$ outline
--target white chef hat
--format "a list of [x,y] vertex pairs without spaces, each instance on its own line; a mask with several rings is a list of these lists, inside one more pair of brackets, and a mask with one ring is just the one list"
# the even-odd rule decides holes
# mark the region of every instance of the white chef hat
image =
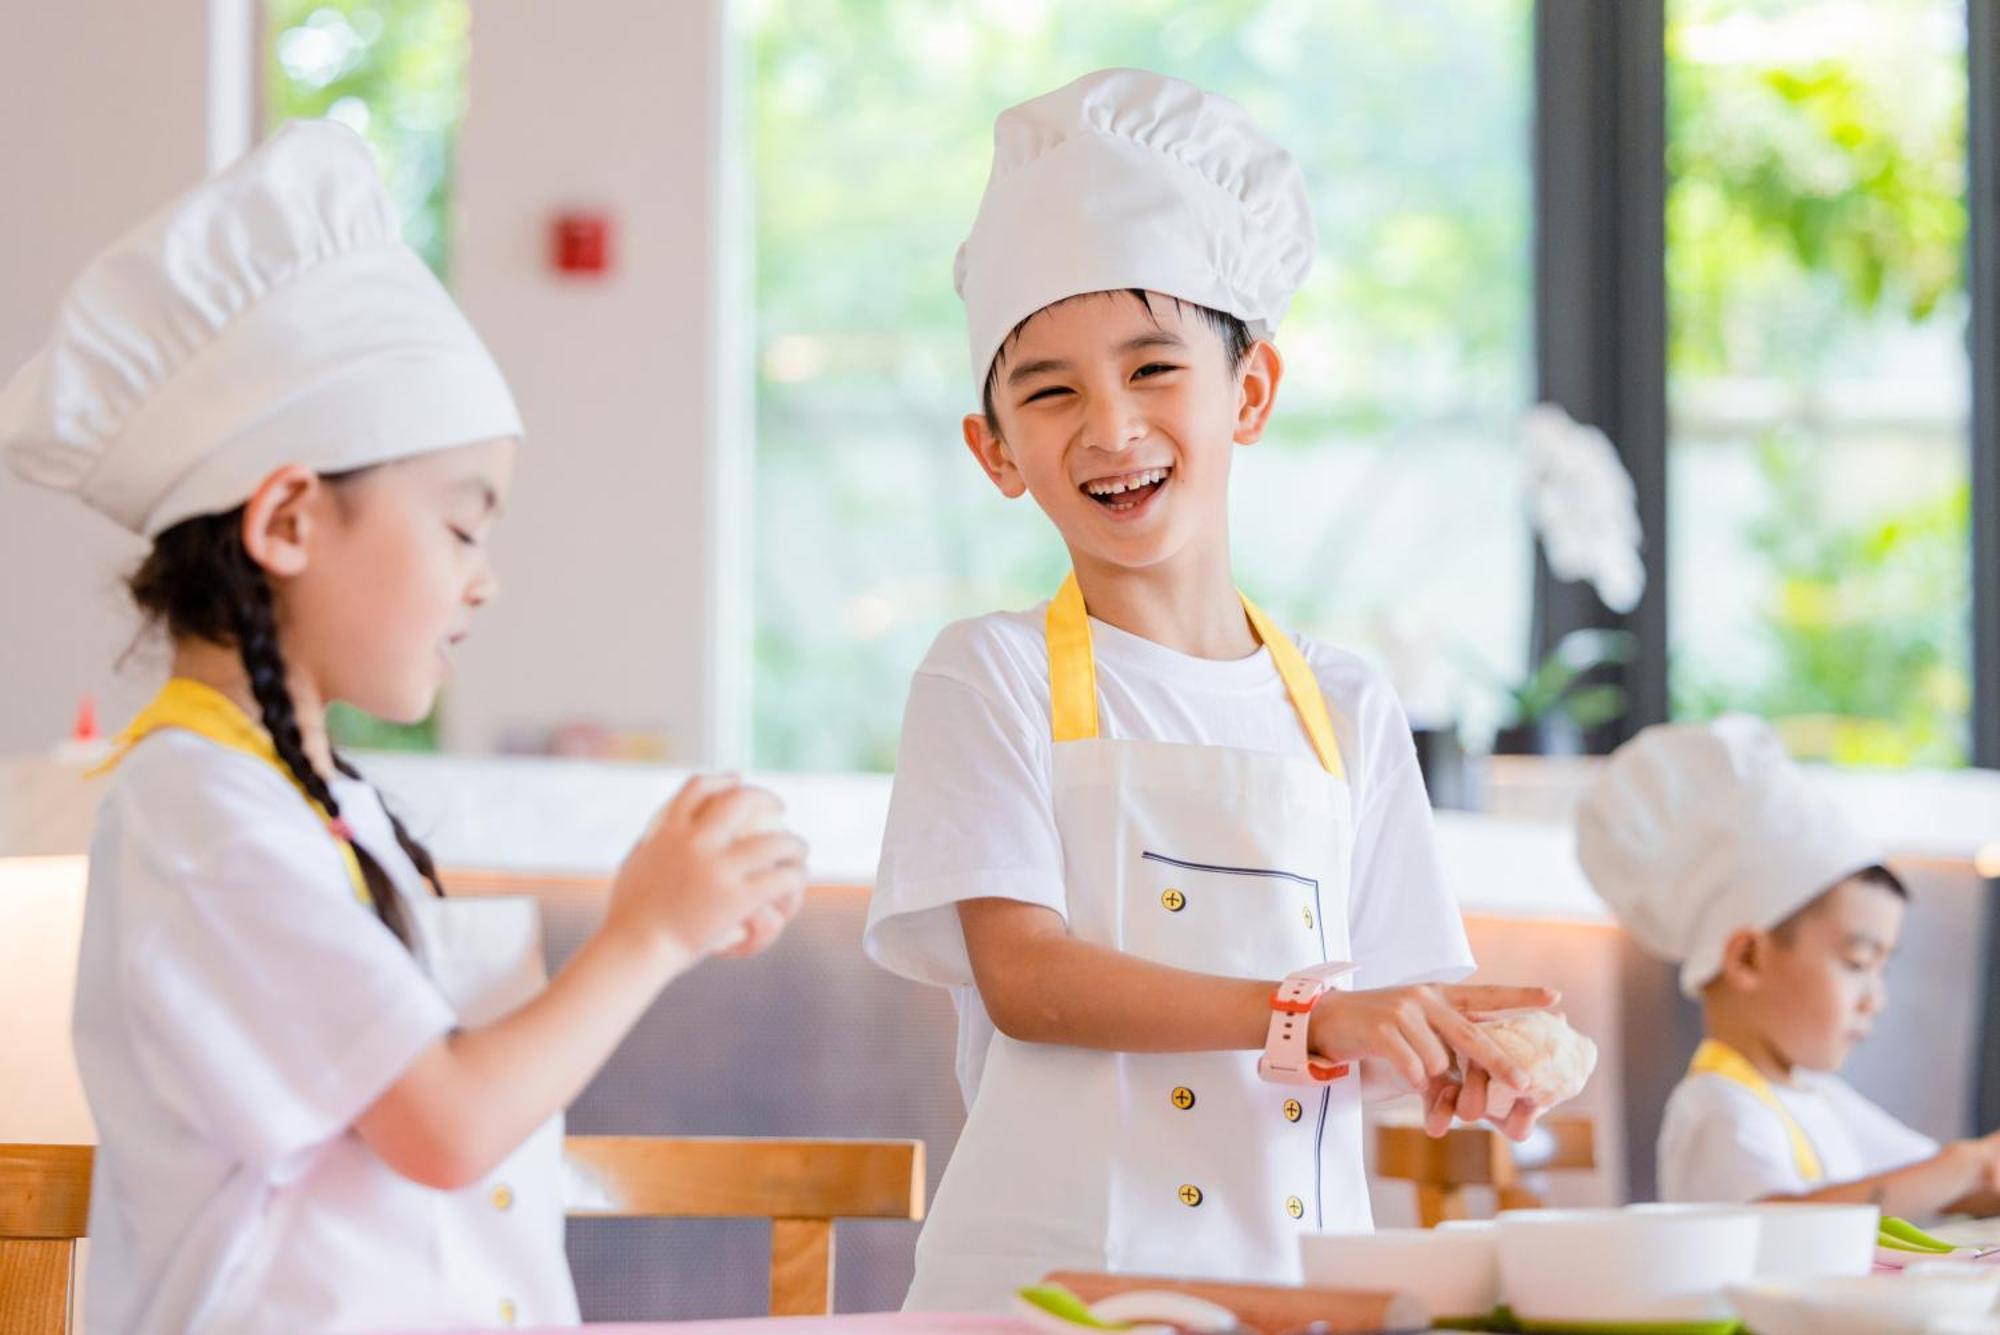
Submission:
[[89,264],[64,295],[50,339],[0,393],[0,442],[14,471],[29,481],[72,492],[128,529],[150,537],[188,517],[225,511],[247,500],[264,476],[290,462],[328,474],[462,444],[521,434],[519,415],[499,370],[465,318],[421,260],[401,240],[397,218],[369,150],[351,130],[324,122],[296,122],[123,237]]
[[1726,943],[1738,930],[1773,928],[1844,879],[1883,861],[1885,852],[1853,826],[1839,809],[1785,753],[1777,735],[1760,719],[1734,714],[1703,725],[1662,725],[1646,729],[1614,753],[1581,801],[1577,819],[1577,855],[1593,886],[1643,948],[1680,965],[1680,990],[1692,998],[1720,972]]
[[955,286],[966,304],[974,385],[980,389],[1008,333],[1025,318],[1058,301],[1084,293],[1136,288],[1155,291],[1241,318],[1256,338],[1270,338],[1313,262],[1315,233],[1303,175],[1291,157],[1267,137],[1240,105],[1179,80],[1140,70],[1112,69],[1091,74],[1002,113],[995,124],[993,165],[977,218],[955,261]]

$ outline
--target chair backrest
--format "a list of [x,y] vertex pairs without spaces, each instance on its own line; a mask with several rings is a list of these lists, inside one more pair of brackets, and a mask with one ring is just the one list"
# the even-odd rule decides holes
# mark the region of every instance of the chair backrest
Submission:
[[1517,1145],[1491,1127],[1456,1127],[1437,1138],[1429,1137],[1422,1126],[1388,1122],[1377,1126],[1375,1174],[1381,1178],[1411,1181],[1416,1187],[1420,1225],[1431,1228],[1443,1220],[1469,1217],[1467,1190],[1477,1187],[1493,1189],[1500,1209],[1539,1208],[1545,1203],[1538,1184],[1542,1174],[1553,1171],[1583,1171],[1596,1166],[1594,1124],[1589,1117],[1571,1116],[1544,1119],[1526,1141]]
[[64,1335],[70,1328],[77,1242],[86,1235],[93,1156],[92,1146],[0,1144],[0,1335]]
[[[923,1218],[924,1148],[922,1141],[810,1140],[573,1136],[564,1144],[572,1179],[570,1215],[590,1217],[760,1217],[773,1221],[770,1299],[772,1315],[820,1315],[832,1312],[833,1220],[841,1218]],[[86,1145],[0,1145],[0,1335],[64,1335],[70,1328],[77,1242],[86,1236],[94,1148]]]
[[924,1147],[921,1141],[570,1136],[565,1143],[573,1181],[569,1214],[584,1217],[758,1217],[772,1220],[770,1314],[776,1316],[831,1314],[835,1218],[922,1219],[924,1206]]

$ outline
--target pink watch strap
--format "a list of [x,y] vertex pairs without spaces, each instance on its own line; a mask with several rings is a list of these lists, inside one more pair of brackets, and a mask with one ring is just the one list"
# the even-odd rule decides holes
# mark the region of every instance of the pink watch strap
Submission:
[[1309,1018],[1318,998],[1333,987],[1335,981],[1355,968],[1351,963],[1329,962],[1293,972],[1280,983],[1271,1000],[1272,1012],[1265,1048],[1256,1065],[1259,1076],[1270,1082],[1292,1084],[1320,1084],[1343,1078],[1351,1070],[1348,1062],[1329,1062],[1311,1055],[1308,1048]]

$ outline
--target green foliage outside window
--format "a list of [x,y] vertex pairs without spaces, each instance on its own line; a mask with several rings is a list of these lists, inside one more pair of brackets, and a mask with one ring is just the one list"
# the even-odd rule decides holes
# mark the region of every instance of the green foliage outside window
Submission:
[[[469,0],[266,0],[266,119],[271,128],[291,119],[330,117],[359,130],[374,148],[400,215],[405,239],[443,279],[448,273],[453,152],[464,107],[470,12]],[[436,750],[441,742],[438,714],[408,727],[387,723],[340,704],[330,713],[329,726],[338,745],[379,749]]]
[[[1965,764],[1969,712],[1970,498],[1963,463],[1947,464],[1930,493],[1876,507],[1836,485],[1828,461],[1843,428],[1837,403],[1842,382],[1884,376],[1886,363],[1922,338],[1959,356],[1966,238],[1964,6],[1935,0],[1890,0],[1859,8],[1752,0],[1678,0],[1670,6],[1668,279],[1672,312],[1670,377],[1730,377],[1771,387],[1792,407],[1786,418],[1748,431],[1766,501],[1743,539],[1769,576],[1752,648],[1767,665],[1756,681],[1729,680],[1717,665],[1675,660],[1676,712],[1690,717],[1743,708],[1775,719],[1796,753],[1846,764]],[[1899,81],[1864,38],[1802,56],[1779,48],[1750,58],[1716,59],[1696,48],[1744,19],[1790,21],[1796,34],[1837,9],[1879,25],[1878,33],[1919,52]],[[1965,449],[1962,402],[1924,404],[1925,425],[1904,425],[1903,439],[1874,442],[1937,458]],[[1707,498],[1670,492],[1669,506],[1701,506]]]

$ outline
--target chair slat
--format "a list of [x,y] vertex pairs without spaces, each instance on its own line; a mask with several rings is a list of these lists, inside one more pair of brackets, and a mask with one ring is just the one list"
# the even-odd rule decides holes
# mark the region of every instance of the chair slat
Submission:
[[1413,1182],[1416,1188],[1420,1223],[1427,1228],[1447,1219],[1462,1219],[1470,1215],[1464,1192],[1473,1187],[1493,1187],[1501,1209],[1536,1208],[1543,1203],[1536,1185],[1524,1180],[1525,1175],[1556,1171],[1587,1170],[1595,1166],[1594,1122],[1586,1116],[1547,1118],[1527,1141],[1517,1146],[1491,1127],[1455,1127],[1440,1138],[1432,1138],[1418,1125],[1386,1124],[1377,1127],[1375,1173],[1381,1178]]
[[831,1315],[835,1246],[833,1221],[824,1219],[779,1219],[773,1220],[769,1312],[772,1317]]
[[42,1239],[0,1239],[0,1335],[64,1335],[68,1331],[76,1243],[72,1240]]
[[878,1218],[921,1219],[923,1214],[924,1157],[920,1141],[806,1140],[571,1136],[565,1149],[577,1181],[568,1212],[575,1216],[758,1217],[784,1219]]
[[73,1239],[86,1236],[94,1147],[86,1145],[0,1144],[0,1239]]

